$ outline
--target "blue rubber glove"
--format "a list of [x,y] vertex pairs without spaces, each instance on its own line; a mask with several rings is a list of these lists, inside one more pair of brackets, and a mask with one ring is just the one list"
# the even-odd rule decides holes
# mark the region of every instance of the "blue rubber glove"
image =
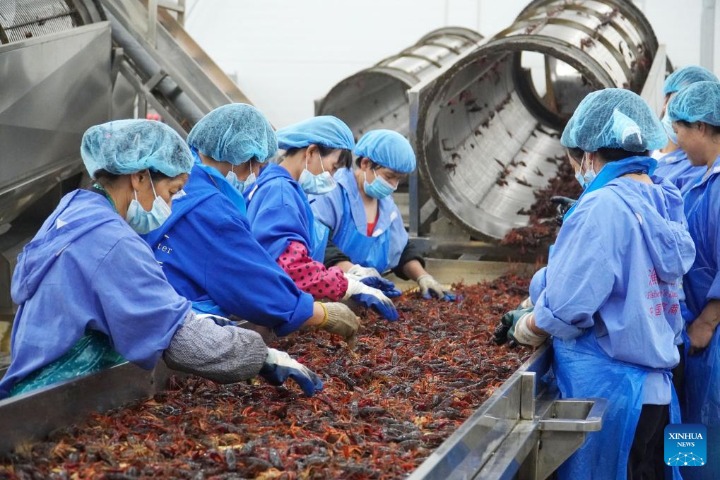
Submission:
[[292,378],[301,388],[306,396],[311,397],[315,392],[323,390],[323,383],[319,377],[309,369],[289,356],[286,352],[279,351],[269,347],[267,357],[259,373],[271,385],[278,386],[282,385],[288,378]]
[[428,299],[435,298],[442,299],[446,301],[455,301],[456,297],[454,294],[447,290],[429,274],[418,276],[417,282],[420,288],[421,292],[423,298]]
[[368,286],[379,290],[389,298],[395,298],[401,296],[402,292],[397,289],[392,281],[381,277],[366,277],[359,280],[363,283]]
[[363,283],[348,276],[348,287],[344,299],[351,299],[363,306],[374,309],[387,320],[392,321],[396,321],[399,315],[391,299],[386,296],[383,292],[375,288],[370,287]]

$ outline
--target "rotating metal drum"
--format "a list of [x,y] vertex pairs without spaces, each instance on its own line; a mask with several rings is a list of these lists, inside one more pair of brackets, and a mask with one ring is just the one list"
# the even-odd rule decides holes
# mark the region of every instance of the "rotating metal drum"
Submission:
[[100,13],[91,2],[88,8],[82,1],[64,0],[42,0],[31,2],[20,2],[13,0],[0,2],[0,44],[6,44],[68,30],[85,24],[103,20]]
[[605,87],[627,88],[637,92],[641,90],[659,45],[645,17],[632,3],[619,0],[568,1],[564,0],[541,0],[529,4],[512,25],[457,62],[435,80],[419,103],[415,140],[420,174],[439,208],[472,235],[481,238],[502,238],[510,229],[526,226],[529,218],[524,212],[535,201],[534,192],[546,186],[566,157],[559,142],[559,134],[579,102],[588,92]]
[[395,130],[407,137],[409,121],[407,90],[418,83],[434,76],[464,53],[477,47],[483,41],[483,36],[472,30],[459,27],[447,27],[432,31],[424,36],[414,45],[397,54],[382,60],[372,67],[361,71],[343,80],[331,89],[327,95],[316,104],[316,115],[334,115],[346,122],[350,127],[357,139],[369,130],[381,128]]

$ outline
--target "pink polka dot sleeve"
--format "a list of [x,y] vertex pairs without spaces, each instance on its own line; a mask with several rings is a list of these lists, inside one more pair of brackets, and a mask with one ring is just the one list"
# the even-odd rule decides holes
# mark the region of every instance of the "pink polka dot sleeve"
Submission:
[[306,248],[302,243],[293,241],[277,260],[279,265],[292,279],[300,289],[312,295],[316,300],[327,299],[331,301],[341,300],[348,288],[348,283],[341,269],[337,267],[326,268],[323,263],[315,261],[309,256]]

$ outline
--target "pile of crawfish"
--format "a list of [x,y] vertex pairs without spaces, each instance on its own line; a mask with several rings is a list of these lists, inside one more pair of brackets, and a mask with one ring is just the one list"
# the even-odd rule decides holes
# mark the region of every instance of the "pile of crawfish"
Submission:
[[0,478],[90,478],[123,479],[145,477],[202,479],[249,478],[275,479],[316,478],[373,479],[406,477],[467,418],[530,356],[530,348],[499,346],[492,342],[493,332],[502,313],[517,306],[527,294],[528,279],[510,274],[493,282],[469,286],[455,284],[456,302],[425,300],[410,292],[395,300],[401,318],[392,324],[368,312],[363,318],[358,345],[352,353],[342,341],[323,332],[309,332],[280,340],[273,346],[285,350],[318,373],[325,382],[323,391],[307,399],[290,379],[284,387],[272,387],[260,381],[223,386],[194,376],[176,379],[170,389],[147,400],[104,414],[95,414],[83,424],[55,432],[47,441],[21,447],[0,465]]
[[557,206],[551,201],[551,197],[562,196],[577,199],[583,191],[575,177],[574,170],[565,157],[556,157],[552,159],[558,166],[558,174],[551,179],[547,187],[534,191],[535,203],[527,210],[521,210],[522,213],[529,215],[529,226],[511,230],[502,240],[500,244],[520,247],[523,251],[529,248],[545,248],[554,242],[559,226],[556,217],[558,213]]

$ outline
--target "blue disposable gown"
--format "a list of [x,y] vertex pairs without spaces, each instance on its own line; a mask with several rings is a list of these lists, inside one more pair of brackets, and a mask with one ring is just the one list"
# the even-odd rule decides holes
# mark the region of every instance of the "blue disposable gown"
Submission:
[[146,369],[152,369],[191,309],[191,303],[177,294],[169,284],[147,245],[116,212],[105,197],[94,192],[79,190],[66,195],[19,257],[12,281],[12,299],[19,307],[14,321],[11,342],[12,358],[8,372],[0,383],[0,398],[6,397],[14,384],[62,356],[89,331],[97,331],[107,335],[113,348],[126,359]]
[[[371,237],[367,236],[367,219],[360,192],[352,170],[343,168],[337,171],[334,176],[339,187],[324,195],[310,197],[311,207],[315,216],[315,220],[333,232],[332,241],[353,263],[375,268],[380,272],[397,267],[408,240],[408,235],[404,227],[402,216],[391,195],[378,201],[379,210],[377,222]],[[324,251],[327,241],[325,236],[322,247]]]
[[[689,230],[697,249],[695,261],[683,282],[688,310],[687,322],[692,322],[702,311],[710,300],[720,299],[720,271],[718,267],[720,263],[720,165],[717,160],[715,165],[703,180],[688,191],[684,197]],[[708,465],[698,468],[688,468],[682,473],[686,479],[720,479],[720,329],[716,329],[708,347],[698,355],[686,355],[685,378],[685,401],[683,405],[683,419],[685,423],[699,423],[708,427],[707,452]]]
[[[643,402],[648,397],[662,398],[671,387],[669,371],[680,362],[675,341],[683,329],[678,300],[682,275],[689,269],[695,254],[692,240],[686,230],[681,195],[668,181],[650,185],[625,178],[616,178],[603,187],[582,196],[572,215],[566,218],[546,268],[538,272],[531,283],[536,325],[554,336],[554,369],[562,397],[605,397],[610,401],[601,432],[590,433],[586,442],[561,468],[561,478],[625,479],[628,455]],[[672,408],[672,420],[678,421],[677,408]]]
[[685,151],[680,148],[661,157],[657,162],[657,167],[654,172],[654,175],[660,178],[666,179],[675,185],[684,195],[692,186],[698,182],[707,169],[703,166],[693,166],[690,162]]
[[225,316],[234,315],[254,323],[272,328],[278,336],[286,335],[298,329],[313,313],[313,297],[302,292],[253,237],[248,221],[238,209],[234,201],[228,198],[220,186],[222,182],[229,184],[220,174],[214,175],[215,170],[208,172],[196,163],[185,188],[186,194],[173,202],[171,216],[160,228],[145,235],[145,240],[150,244],[170,283],[180,294],[192,301],[195,310]]
[[285,252],[291,242],[298,242],[304,245],[312,258],[317,261],[322,261],[325,252],[320,247],[319,232],[315,227],[313,214],[306,195],[302,190],[298,182],[294,180],[286,169],[276,164],[268,164],[261,172],[254,187],[244,192],[247,205],[247,215],[255,237],[275,261]]

